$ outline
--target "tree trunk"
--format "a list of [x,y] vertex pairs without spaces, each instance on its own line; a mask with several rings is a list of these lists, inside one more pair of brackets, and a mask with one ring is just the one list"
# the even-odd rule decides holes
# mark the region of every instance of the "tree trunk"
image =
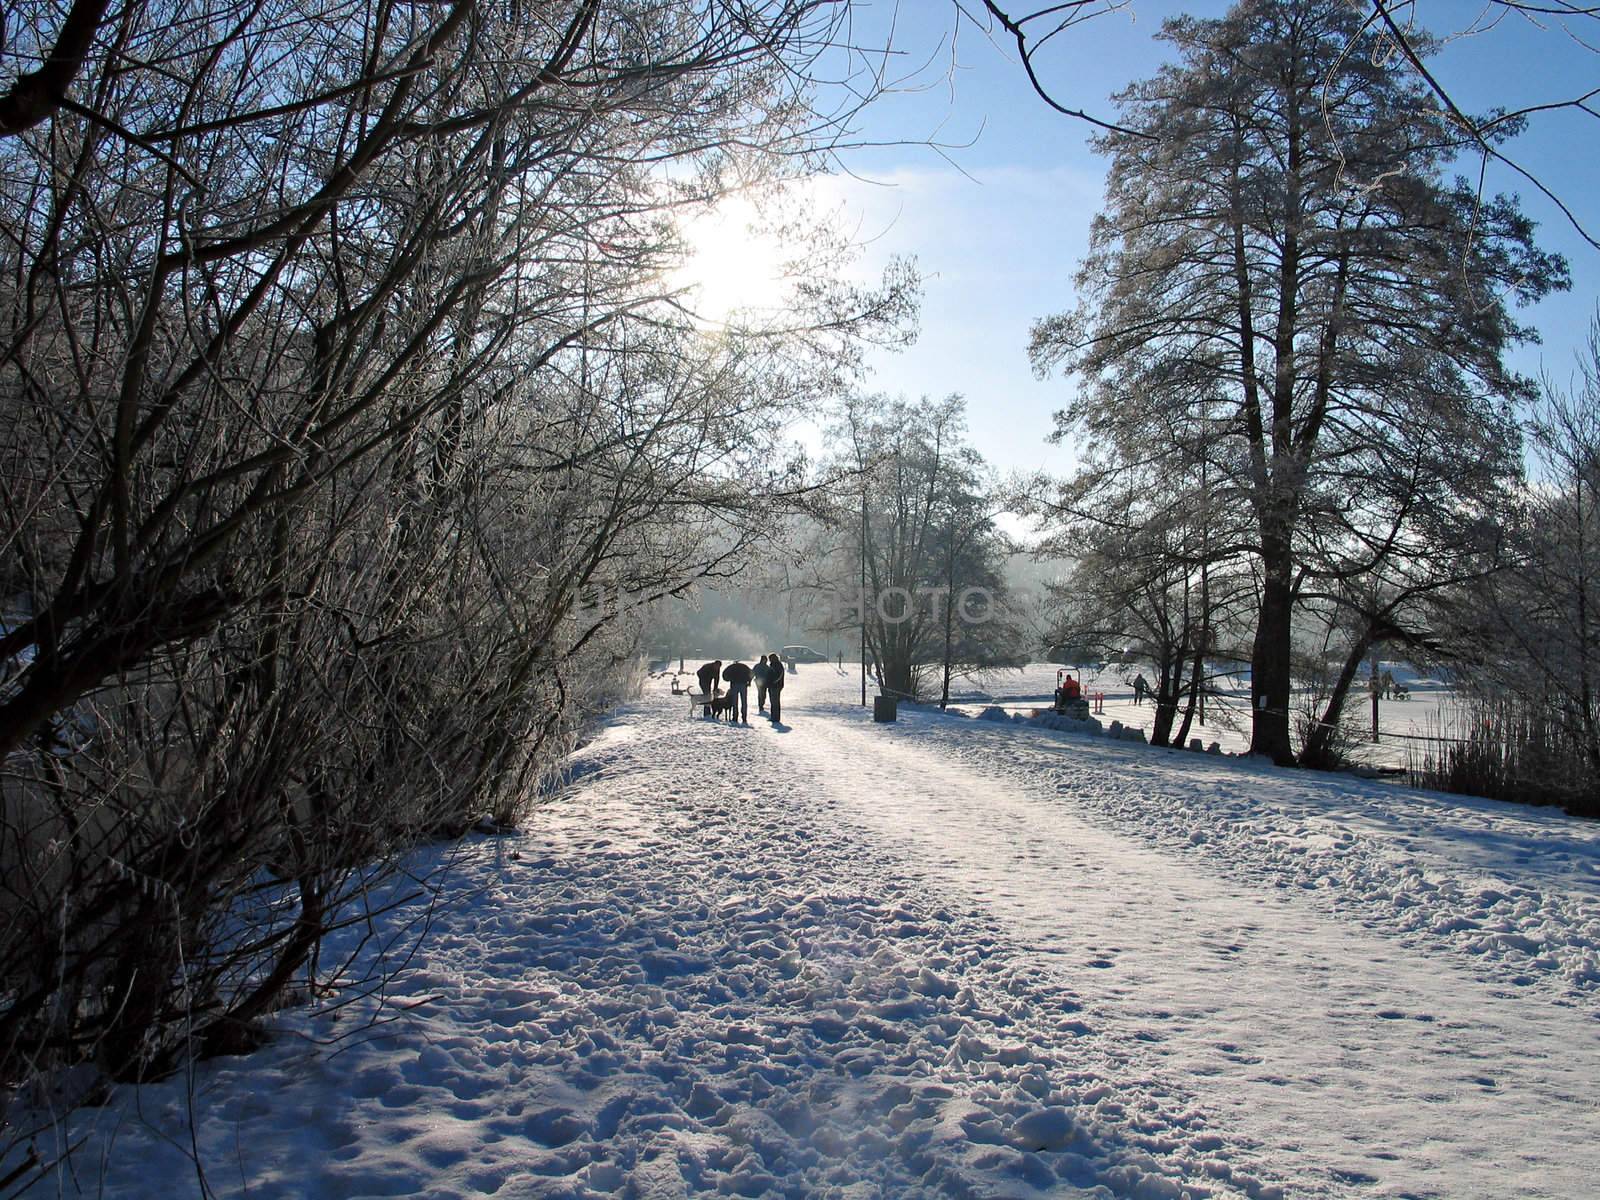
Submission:
[[1157,664],[1157,686],[1155,694],[1155,711],[1151,735],[1151,745],[1165,746],[1170,744],[1171,730],[1176,717],[1178,692],[1176,681],[1178,672],[1181,668],[1181,657],[1175,656]]
[[1182,721],[1175,740],[1177,745],[1186,745],[1203,687],[1203,665],[1204,661],[1203,650],[1197,649],[1192,660],[1191,678]]
[[1176,716],[1176,704],[1167,698],[1157,695],[1155,711],[1150,740],[1153,746],[1167,746],[1171,744],[1171,729]]
[[1311,727],[1299,757],[1300,765],[1320,769],[1330,768],[1334,765],[1330,755],[1332,739],[1342,716],[1342,710],[1359,667],[1371,646],[1372,639],[1370,629],[1354,645],[1342,665],[1328,702],[1316,723]]
[[957,547],[955,535],[954,520],[952,516],[952,524],[946,547],[946,565],[945,594],[943,598],[943,680],[940,704],[941,710],[946,709],[949,701],[952,672],[953,623],[954,619],[956,572],[955,568]]
[[952,673],[953,603],[947,597],[945,605],[944,624],[943,677],[940,705],[941,710],[947,708],[950,697],[950,688]]
[[1256,635],[1252,653],[1252,726],[1251,753],[1268,757],[1280,765],[1294,765],[1289,722],[1293,595],[1290,554],[1287,536],[1263,537],[1264,581]]
[[1600,778],[1600,734],[1595,717],[1595,692],[1590,652],[1591,642],[1589,607],[1586,533],[1587,521],[1584,505],[1583,469],[1574,470],[1576,551],[1575,558],[1577,565],[1576,611],[1579,688],[1579,707],[1583,734],[1582,739],[1593,777]]

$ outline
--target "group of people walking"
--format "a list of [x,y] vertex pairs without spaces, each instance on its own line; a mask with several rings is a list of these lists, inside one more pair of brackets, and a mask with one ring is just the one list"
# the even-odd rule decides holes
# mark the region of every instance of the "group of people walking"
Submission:
[[[709,697],[717,696],[719,679],[728,685],[728,706],[731,717],[748,724],[748,689],[753,682],[757,690],[758,715],[770,707],[770,718],[773,723],[781,721],[781,698],[786,667],[777,652],[759,658],[754,668],[737,660],[724,666],[720,660],[704,664],[695,672],[701,693]],[[711,715],[713,707],[708,702],[704,715]]]

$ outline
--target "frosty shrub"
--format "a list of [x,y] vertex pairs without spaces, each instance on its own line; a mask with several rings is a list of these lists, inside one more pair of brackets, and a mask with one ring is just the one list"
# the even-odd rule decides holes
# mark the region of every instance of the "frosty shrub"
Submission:
[[1600,782],[1590,773],[1586,750],[1569,720],[1552,708],[1514,700],[1480,701],[1471,708],[1466,738],[1438,738],[1431,747],[1411,756],[1408,773],[1413,786],[1537,805],[1559,805],[1578,816],[1600,817]]
[[110,1081],[149,1080],[200,1054],[248,1048],[275,1007],[349,982],[317,957],[325,931],[396,895],[382,880],[419,839],[460,834],[486,813],[511,822],[537,800],[583,718],[633,685],[639,632],[629,615],[583,605],[595,588],[648,600],[675,593],[748,550],[798,489],[778,440],[794,411],[836,380],[863,336],[895,336],[909,305],[906,271],[876,290],[835,286],[835,238],[811,237],[782,321],[732,316],[713,331],[664,282],[683,248],[676,215],[813,166],[875,82],[839,91],[845,111],[819,112],[811,80],[823,57],[833,79],[862,64],[841,42],[842,10],[799,0],[395,5],[369,0],[137,0],[118,6],[21,0],[8,6],[0,66],[0,1029],[6,1125],[0,1180],[28,1182],[31,1128]]

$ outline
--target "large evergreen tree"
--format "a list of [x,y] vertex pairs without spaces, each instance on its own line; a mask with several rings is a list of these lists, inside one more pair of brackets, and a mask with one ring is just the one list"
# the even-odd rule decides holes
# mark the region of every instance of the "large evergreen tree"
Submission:
[[1104,459],[1147,471],[1152,463],[1187,470],[1197,457],[1182,432],[1200,426],[1186,417],[1203,412],[1217,493],[1246,512],[1251,536],[1238,549],[1256,564],[1261,586],[1252,655],[1252,750],[1289,762],[1290,654],[1295,603],[1308,584],[1374,570],[1393,558],[1410,515],[1441,505],[1487,505],[1518,468],[1514,405],[1531,395],[1531,384],[1504,366],[1506,349],[1535,336],[1507,308],[1566,285],[1565,264],[1533,245],[1533,228],[1511,199],[1479,196],[1466,182],[1443,177],[1468,140],[1412,77],[1365,51],[1360,15],[1341,0],[1247,0],[1219,20],[1173,19],[1163,29],[1179,60],[1119,96],[1121,128],[1098,140],[1111,159],[1106,203],[1080,276],[1080,308],[1037,323],[1031,349],[1037,368],[1062,367],[1082,375],[1085,384],[1057,419],[1063,429],[1087,435]]

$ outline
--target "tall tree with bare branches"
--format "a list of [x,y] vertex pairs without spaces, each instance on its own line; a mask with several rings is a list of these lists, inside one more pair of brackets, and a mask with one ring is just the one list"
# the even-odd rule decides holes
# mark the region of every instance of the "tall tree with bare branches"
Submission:
[[1162,430],[1186,425],[1183,413],[1228,414],[1215,485],[1249,505],[1254,533],[1245,551],[1258,563],[1261,589],[1252,654],[1252,749],[1290,763],[1290,656],[1295,605],[1307,583],[1395,553],[1408,505],[1484,504],[1517,469],[1513,405],[1531,396],[1531,384],[1504,366],[1504,351],[1535,336],[1508,309],[1566,284],[1565,264],[1534,246],[1532,226],[1509,198],[1479,198],[1466,182],[1447,183],[1441,173],[1471,139],[1405,77],[1347,51],[1361,17],[1335,0],[1245,0],[1220,20],[1173,19],[1163,29],[1180,60],[1118,98],[1126,131],[1108,132],[1098,143],[1112,159],[1106,202],[1080,275],[1081,308],[1037,323],[1031,348],[1036,366],[1075,371],[1085,384],[1059,417],[1062,427],[1134,455],[1140,465],[1161,454],[1182,470]]

